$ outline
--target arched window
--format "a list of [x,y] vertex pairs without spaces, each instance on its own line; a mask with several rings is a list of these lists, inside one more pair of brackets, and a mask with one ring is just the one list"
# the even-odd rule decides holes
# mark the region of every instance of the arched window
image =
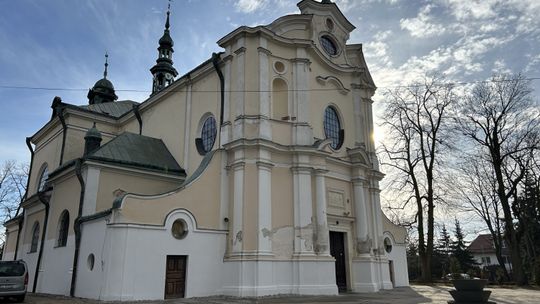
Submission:
[[69,225],[69,212],[66,210],[64,210],[61,215],[59,220],[58,229],[57,241],[56,246],[58,247],[62,247],[66,246],[67,242],[68,233]]
[[328,106],[325,110],[323,123],[324,129],[325,137],[332,140],[331,147],[336,150],[342,146],[344,137],[344,130],[342,129],[340,120],[336,109],[332,106]]
[[272,117],[279,120],[283,119],[288,118],[289,114],[288,113],[288,90],[287,83],[283,79],[277,78],[273,80],[272,91],[272,111],[273,109]]
[[201,130],[201,134],[200,138],[196,138],[196,146],[199,154],[204,155],[211,151],[216,139],[217,133],[216,121],[214,116],[210,115],[204,119],[204,123],[202,125]]
[[49,173],[48,172],[48,168],[47,164],[44,164],[43,168],[42,168],[39,180],[38,188],[38,192],[41,191],[43,191],[48,178]]
[[32,253],[37,251],[39,238],[40,228],[39,222],[36,221],[33,226],[32,231],[32,235],[30,251],[28,252]]

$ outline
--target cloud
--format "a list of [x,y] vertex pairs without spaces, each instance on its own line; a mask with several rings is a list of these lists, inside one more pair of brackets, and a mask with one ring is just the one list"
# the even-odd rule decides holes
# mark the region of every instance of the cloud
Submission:
[[524,69],[524,72],[530,72],[535,70],[540,70],[540,53],[533,56],[534,55],[529,55],[527,56],[528,60],[528,63]]
[[263,8],[265,4],[264,0],[238,0],[234,5],[237,10],[244,13],[251,13],[256,11],[259,9]]
[[468,19],[485,19],[492,18],[496,16],[495,8],[500,1],[498,0],[449,0],[447,3],[456,19],[462,21]]
[[433,18],[430,14],[435,5],[428,4],[419,11],[417,17],[413,18],[400,19],[400,25],[401,29],[408,30],[411,36],[418,38],[427,38],[433,36],[437,36],[442,35],[445,31],[445,27],[441,24],[434,23]]
[[498,59],[493,63],[492,72],[498,74],[502,73],[506,74],[510,74],[512,72],[508,67],[504,59]]

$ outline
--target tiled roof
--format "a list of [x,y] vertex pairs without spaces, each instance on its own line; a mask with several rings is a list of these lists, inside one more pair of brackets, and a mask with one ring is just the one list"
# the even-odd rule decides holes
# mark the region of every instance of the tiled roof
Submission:
[[[493,243],[493,239],[491,235],[492,234],[479,234],[471,243],[468,248],[472,253],[482,253],[486,254],[491,253],[495,253],[495,248]],[[507,248],[503,248],[503,254],[506,254],[508,250]]]
[[79,107],[90,111],[108,115],[117,118],[128,112],[132,109],[134,105],[138,105],[138,103],[134,101],[130,100],[121,100],[123,101],[111,102],[79,106]]
[[107,162],[150,170],[158,171],[169,174],[185,176],[185,172],[176,161],[161,139],[125,132],[108,142],[92,153],[86,158],[93,160]]

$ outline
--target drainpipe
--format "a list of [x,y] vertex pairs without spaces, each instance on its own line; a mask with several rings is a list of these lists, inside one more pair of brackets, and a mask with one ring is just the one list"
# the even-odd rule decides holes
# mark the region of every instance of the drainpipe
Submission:
[[133,105],[133,111],[136,118],[139,124],[139,135],[142,135],[142,130],[143,124],[141,116],[139,110],[139,106],[141,105]]
[[216,53],[212,53],[212,60],[213,66],[215,69],[217,73],[220,80],[220,97],[221,101],[220,114],[220,122],[219,127],[220,125],[220,132],[221,130],[221,126],[223,123],[223,119],[224,119],[223,115],[224,101],[224,77],[222,72],[219,66],[220,54]]
[[[22,203],[23,202],[25,201],[28,196],[29,188],[30,176],[31,178],[33,164],[34,160],[34,155],[35,153],[32,147],[31,142],[31,137],[26,137],[26,144],[30,152],[31,156],[29,171],[27,179],[26,187],[25,192],[18,207],[15,216],[19,213]],[[15,250],[14,260],[16,260],[18,252],[20,235],[24,221],[24,216],[25,212],[23,209],[23,212],[21,220],[20,220],[18,225],[19,227],[17,235],[17,238]]]
[[76,175],[81,187],[77,218],[76,218],[74,222],[75,240],[75,250],[74,254],[72,272],[72,276],[70,290],[70,296],[74,298],[75,289],[76,285],[77,271],[79,256],[81,237],[81,224],[82,212],[84,200],[85,188],[85,184],[84,180],[82,176],[82,158],[78,158],[76,164],[75,171]]
[[39,252],[35,270],[34,281],[32,291],[34,294],[36,291],[39,273],[39,270],[42,258],[48,222],[50,205],[49,205],[51,186],[46,190],[38,193],[38,197],[40,202],[45,206],[45,215],[42,234]]
[[62,109],[57,109],[57,114],[60,121],[62,125],[63,129],[63,134],[61,150],[59,165],[60,167],[63,163],[63,161],[65,146],[67,131],[67,126],[65,120],[64,114],[64,110]]

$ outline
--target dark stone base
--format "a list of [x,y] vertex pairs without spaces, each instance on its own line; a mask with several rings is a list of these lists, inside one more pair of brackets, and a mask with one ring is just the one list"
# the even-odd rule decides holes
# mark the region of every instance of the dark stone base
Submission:
[[488,302],[489,296],[490,298],[491,291],[487,291],[479,290],[481,291],[463,290],[451,290],[449,292],[455,301],[459,303],[484,303]]

